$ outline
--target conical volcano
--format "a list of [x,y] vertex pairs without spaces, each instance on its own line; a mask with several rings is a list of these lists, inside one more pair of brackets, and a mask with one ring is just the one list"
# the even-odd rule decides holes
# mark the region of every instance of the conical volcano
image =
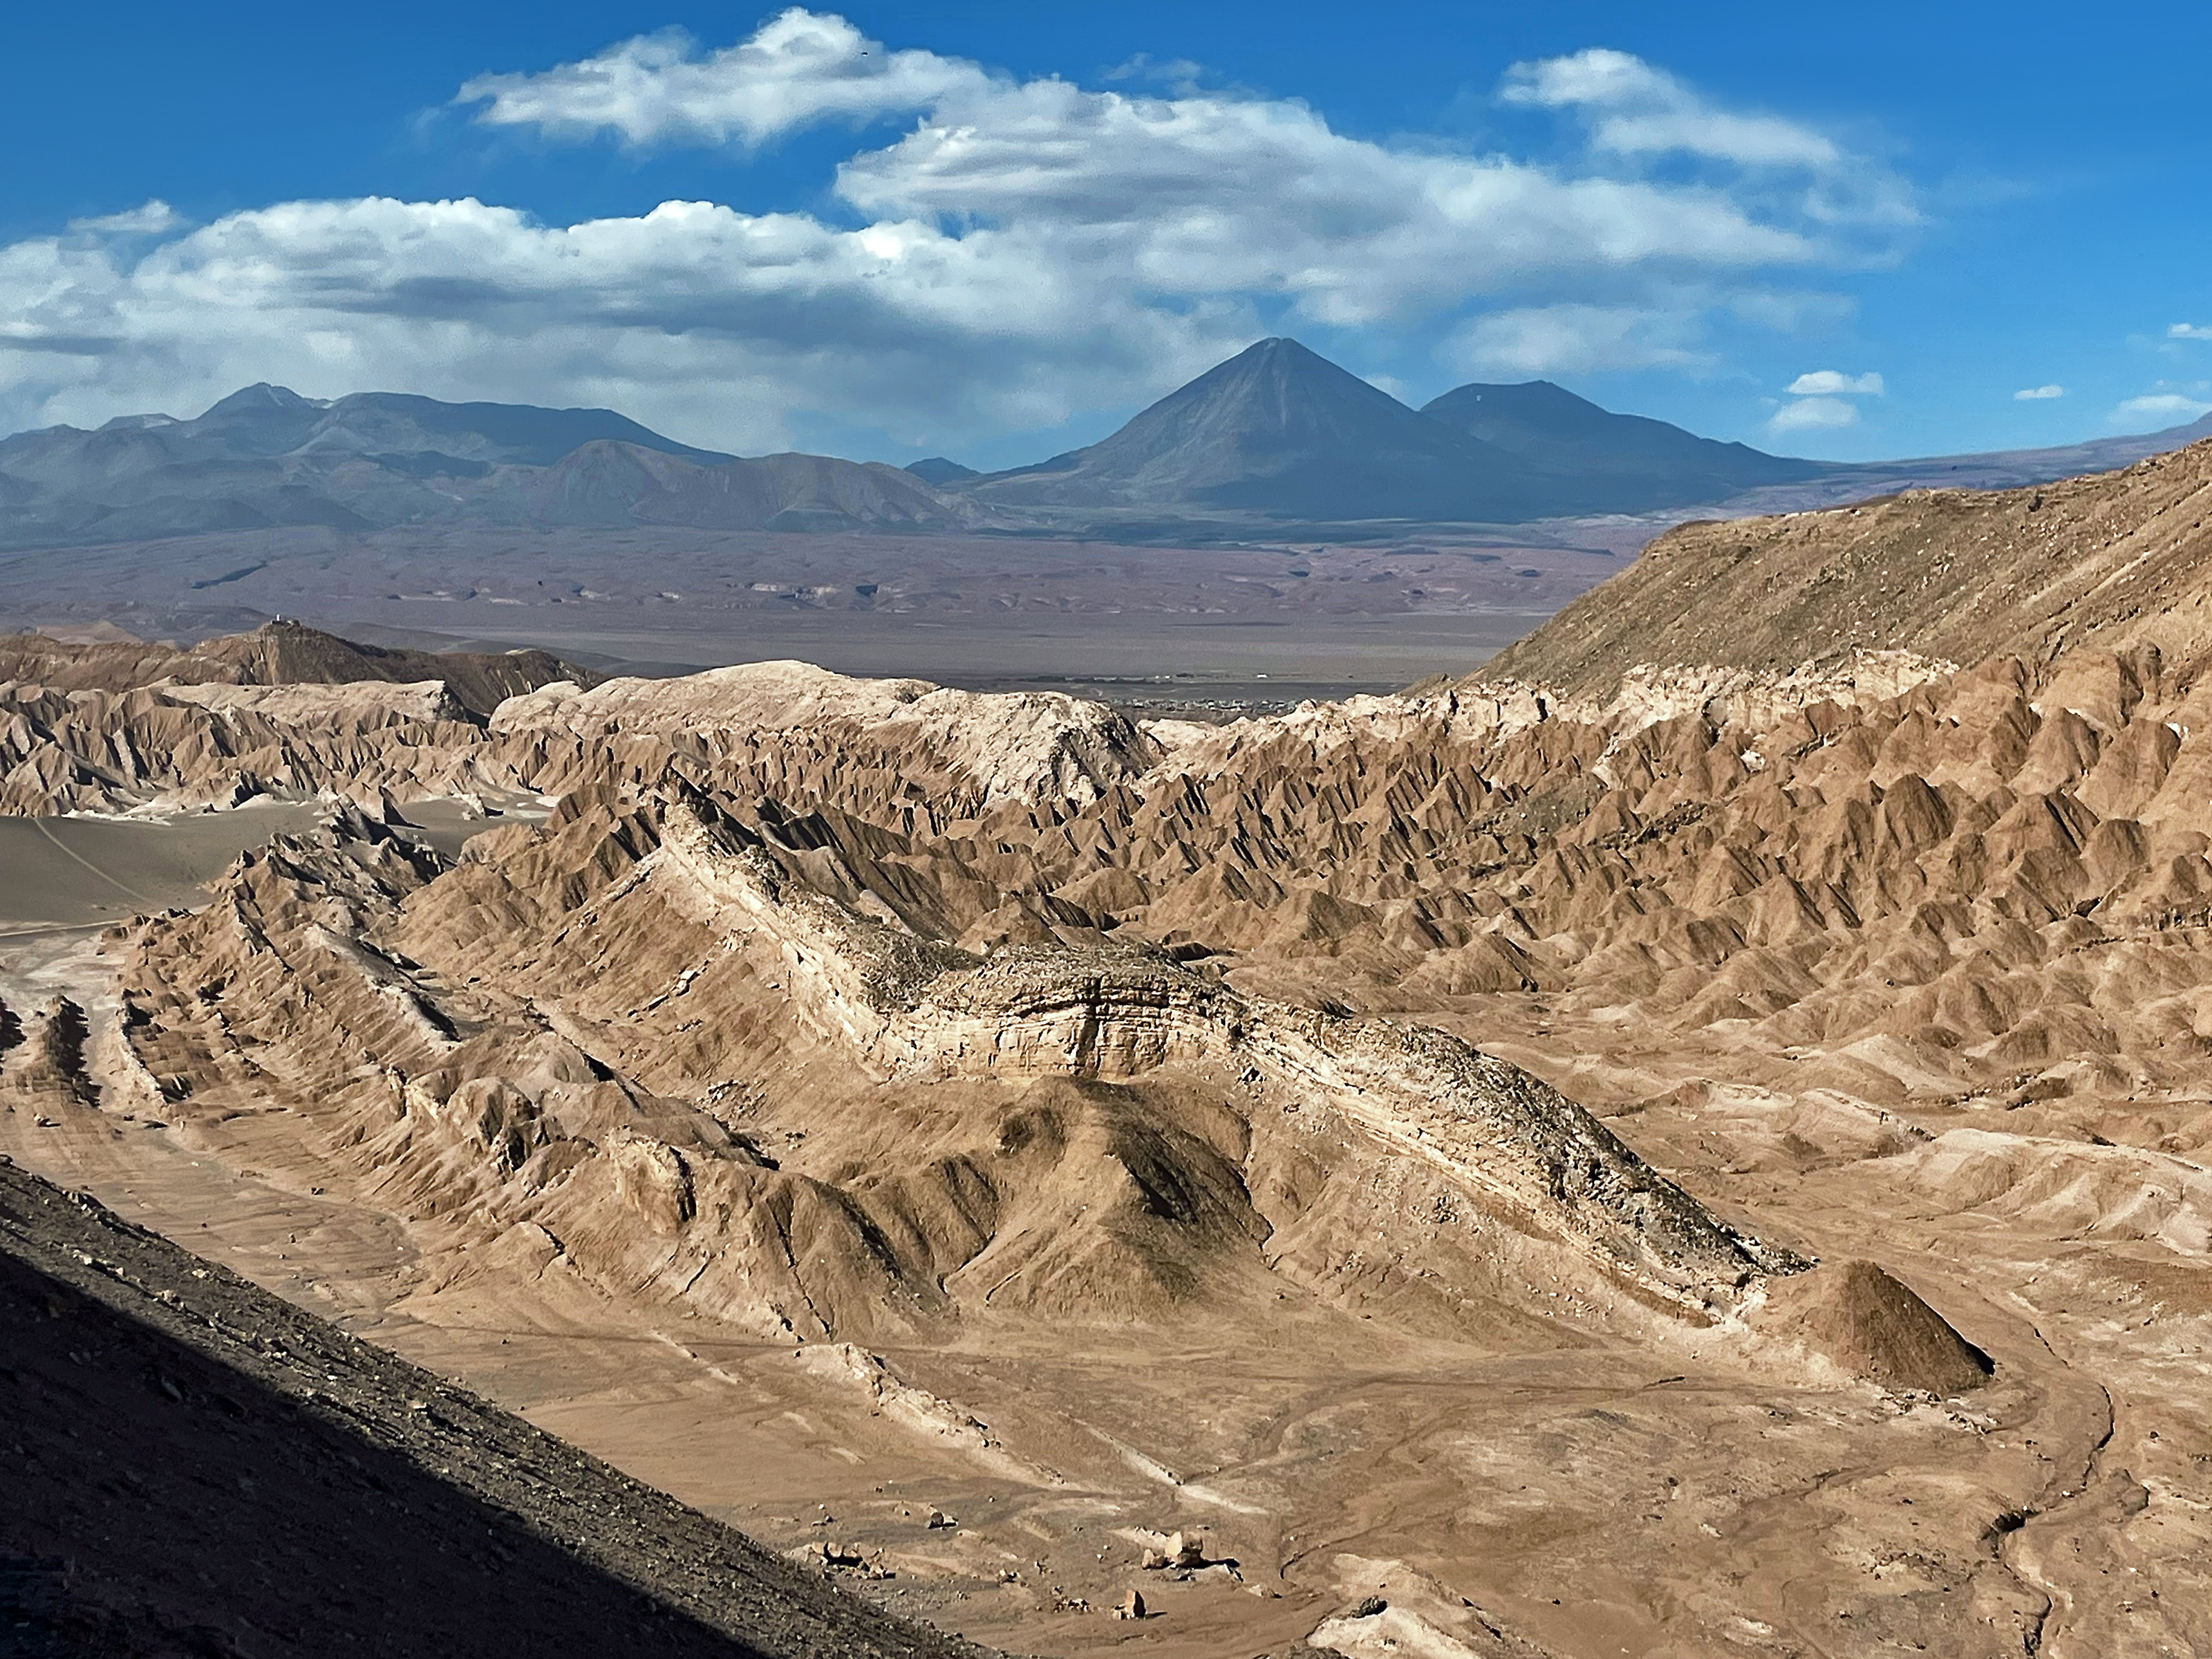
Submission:
[[1290,338],[1262,340],[1149,407],[1101,443],[972,485],[975,493],[1008,503],[1063,507],[1176,507],[1258,512],[1305,519],[1436,518],[1472,520],[1524,518],[1555,483],[1548,469],[1432,421]]

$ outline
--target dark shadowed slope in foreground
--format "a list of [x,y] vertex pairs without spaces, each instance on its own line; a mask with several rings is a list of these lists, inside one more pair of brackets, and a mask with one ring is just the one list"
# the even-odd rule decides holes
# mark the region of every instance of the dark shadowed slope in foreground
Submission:
[[10,1460],[0,1513],[0,1653],[42,1656],[208,1656],[241,1659],[331,1654],[598,1656],[977,1656],[981,1650],[893,1621],[730,1530],[454,1387],[17,1168],[0,1166],[0,1446]]

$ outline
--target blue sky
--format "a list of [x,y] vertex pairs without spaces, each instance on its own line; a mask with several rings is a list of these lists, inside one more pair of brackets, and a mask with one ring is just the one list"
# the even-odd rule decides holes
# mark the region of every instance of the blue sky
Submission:
[[157,408],[189,415],[238,384],[268,378],[316,396],[371,388],[620,408],[681,439],[752,453],[789,447],[901,460],[934,452],[1000,465],[1086,441],[1251,337],[1289,332],[1416,404],[1466,380],[1554,379],[1601,402],[1788,453],[1859,459],[2051,443],[2182,422],[2212,404],[2212,145],[2201,115],[2212,8],[2148,4],[2096,16],[2045,5],[1156,5],[861,4],[817,9],[556,3],[523,6],[40,8],[14,17],[0,83],[0,429]]

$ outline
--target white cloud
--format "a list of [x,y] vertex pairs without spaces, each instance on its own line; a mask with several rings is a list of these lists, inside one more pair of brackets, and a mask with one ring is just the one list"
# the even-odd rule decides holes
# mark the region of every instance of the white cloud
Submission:
[[1040,81],[993,98],[989,121],[930,118],[892,147],[854,157],[839,170],[838,192],[865,213],[1034,227],[1077,262],[1115,261],[1138,288],[1164,294],[1245,292],[1286,296],[1306,319],[1355,327],[1436,313],[1468,297],[1584,275],[1697,270],[1739,271],[1815,262],[1816,245],[1796,228],[1758,221],[1720,196],[1596,178],[1569,178],[1510,161],[1400,152],[1340,136],[1303,105],[1213,96],[1145,100]]
[[1836,370],[1819,370],[1801,374],[1786,388],[1790,395],[1832,398],[1838,396],[1882,396],[1885,390],[1883,377],[1876,372],[1850,376]]
[[1724,172],[1731,169],[1778,201],[1794,198],[1795,210],[1811,222],[1867,235],[1866,257],[1881,258],[1891,236],[1923,222],[1912,190],[1890,167],[1847,149],[1829,135],[1783,117],[1721,109],[1665,70],[1616,49],[1592,48],[1565,57],[1516,65],[1501,94],[1507,103],[1573,112],[1587,125],[1593,149],[1632,166],[1688,160]]
[[2012,396],[2015,401],[2038,401],[2060,398],[2065,395],[2065,388],[2060,385],[2053,383],[2017,390]]
[[743,43],[702,56],[695,41],[681,29],[634,38],[587,59],[537,74],[481,75],[463,85],[455,102],[485,105],[475,118],[488,125],[534,126],[556,137],[575,137],[611,131],[631,144],[740,142],[752,145],[809,125],[835,120],[860,121],[925,109],[957,92],[975,93],[989,82],[978,65],[924,51],[889,52],[842,19],[792,8],[771,20]]
[[158,199],[151,199],[137,208],[111,215],[70,221],[66,228],[72,232],[98,235],[157,235],[173,230],[185,222],[169,204]]
[[[1347,137],[1303,102],[1200,88],[1180,64],[1163,94],[1015,79],[927,51],[886,50],[841,18],[791,9],[737,45],[709,52],[676,34],[643,37],[543,72],[479,76],[460,90],[481,122],[568,139],[754,147],[811,125],[913,117],[901,135],[848,156],[822,213],[750,214],[709,203],[667,203],[648,213],[562,226],[477,202],[299,201],[146,232],[155,246],[40,238],[0,250],[0,427],[103,419],[120,408],[194,407],[252,380],[283,380],[318,396],[375,386],[444,395],[611,404],[692,441],[754,450],[835,427],[961,445],[1152,397],[1263,333],[1314,328],[1435,331],[1455,361],[1530,373],[1706,363],[1708,317],[1784,327],[1849,302],[1788,291],[1806,276],[1865,257],[1864,228],[1842,237],[1819,189],[1773,187],[1772,168],[1829,167],[1820,143],[1709,125],[1692,148],[1711,165],[1693,179],[1615,165],[1638,139],[1626,128],[1558,164]],[[1616,52],[1517,70],[1507,94],[1552,108],[1719,117],[1672,76]],[[1846,155],[1828,171],[1880,173]]]
[[788,442],[788,416],[877,407],[925,422],[1033,428],[1065,421],[1090,398],[1127,399],[1153,391],[1160,373],[1192,374],[1261,331],[1236,306],[1146,307],[1109,274],[1072,270],[1017,235],[985,230],[958,237],[911,222],[838,230],[801,215],[747,216],[715,204],[668,203],[641,216],[543,228],[516,210],[467,200],[425,204],[376,199],[292,204],[228,216],[131,261],[54,238],[0,249],[0,289],[19,323],[0,337],[0,398],[40,395],[45,418],[94,422],[122,407],[202,405],[255,379],[281,380],[313,396],[374,386],[564,404],[606,403],[693,440],[757,450]]
[[1504,96],[1509,102],[1551,108],[1572,108],[1588,112],[1598,147],[1624,154],[1688,153],[1752,166],[1826,168],[1839,165],[1844,155],[1834,141],[1803,125],[1772,116],[1745,115],[1714,109],[1676,78],[1629,54],[1609,49],[1591,49],[1567,57],[1516,65],[1510,73]]
[[1856,422],[1859,415],[1856,405],[1836,398],[1814,397],[1796,400],[1779,408],[1767,422],[1770,430],[1778,434],[1802,431],[1829,430],[1850,427]]
[[2186,423],[2212,411],[2212,402],[2172,391],[2139,396],[2124,401],[2112,410],[2107,420],[2116,425],[2140,425],[2145,422],[2173,424]]
[[1510,310],[1475,319],[1447,338],[1441,355],[1462,371],[1473,374],[1568,374],[1656,367],[1698,367],[1711,362],[1710,355],[1696,349],[1692,319],[1672,313],[1588,305],[1564,305]]
[[[1173,96],[1091,91],[1052,77],[1020,83],[927,52],[889,52],[837,17],[785,11],[744,43],[702,58],[686,40],[650,36],[539,75],[480,77],[463,89],[463,100],[489,100],[482,118],[573,137],[607,130],[629,141],[756,142],[815,118],[921,111],[920,124],[896,143],[851,157],[839,170],[836,193],[863,215],[931,219],[955,229],[981,223],[1049,236],[1066,260],[1119,262],[1139,286],[1164,296],[1229,293],[1287,296],[1307,320],[1347,327],[1431,313],[1518,284],[1557,288],[1561,276],[1657,270],[1736,273],[1833,261],[1831,215],[1754,190],[1634,179],[1377,144],[1340,136],[1303,102],[1197,90],[1189,64],[1172,64]],[[1623,54],[1595,54],[1614,70],[1663,88],[1674,107],[1718,118],[1673,79]],[[1504,94],[1565,75],[1584,56],[1517,70]],[[1736,149],[1754,161],[1778,150],[1748,143]]]
[[2195,325],[2179,322],[2171,325],[2167,331],[2168,337],[2177,339],[2212,340],[2212,325]]

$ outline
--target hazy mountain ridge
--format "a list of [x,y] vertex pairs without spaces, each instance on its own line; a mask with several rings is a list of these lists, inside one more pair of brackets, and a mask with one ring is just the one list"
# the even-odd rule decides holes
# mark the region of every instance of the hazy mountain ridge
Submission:
[[356,533],[405,525],[472,522],[514,527],[1006,532],[1190,544],[1289,533],[1355,540],[1376,525],[1499,525],[1711,509],[1717,514],[1802,510],[1936,483],[1996,487],[2038,483],[2125,464],[2212,433],[2212,422],[2049,449],[1858,464],[1813,462],[1701,437],[1659,420],[1609,411],[1550,382],[1462,385],[1417,410],[1291,339],[1262,340],[1150,405],[1097,444],[986,475],[939,455],[902,467],[792,453],[745,459],[675,442],[612,410],[440,401],[410,394],[368,392],[324,401],[264,383],[240,390],[192,420],[157,413],[122,415],[92,430],[61,426],[0,439],[0,547],[86,545],[307,526]]
[[1832,471],[1829,464],[1768,454],[1745,445],[1703,438],[1661,420],[1609,411],[1550,382],[1540,380],[1516,385],[1464,384],[1422,406],[1421,413],[1494,447],[1555,468],[1565,465],[1588,470],[1586,477],[1616,503],[1636,502],[1638,510],[1720,499],[1753,487],[1800,482]]
[[1356,537],[1354,526],[1378,520],[1492,525],[1711,509],[1715,517],[1818,507],[1933,483],[1993,488],[2045,482],[2119,466],[2212,434],[2212,419],[2160,432],[2048,448],[1865,463],[1827,462],[1768,454],[1744,444],[1705,438],[1660,420],[1610,411],[1549,381],[1462,385],[1414,410],[1291,339],[1265,339],[1151,405],[1099,443],[981,477],[938,457],[914,469],[939,488],[1030,515],[1060,531],[1122,540],[1209,539],[1258,532]]
[[682,524],[718,528],[972,527],[990,515],[964,503],[950,502],[900,469],[814,456],[778,455],[747,460],[674,442],[614,411],[442,402],[406,394],[373,392],[317,401],[278,386],[258,385],[232,394],[192,421],[157,415],[124,416],[94,431],[61,426],[0,440],[0,546],[107,543],[161,536],[310,525],[356,532],[444,519],[558,527]]
[[1697,436],[1659,420],[1615,414],[1547,382],[1462,386],[1416,410],[1291,339],[1266,339],[1147,408],[1102,442],[1033,465],[973,479],[945,477],[945,487],[1007,506],[1066,514],[1092,510],[1232,512],[1305,522],[1387,520],[1504,524],[1577,515],[1636,513],[1717,501],[1747,489],[1824,477],[1832,468]]

